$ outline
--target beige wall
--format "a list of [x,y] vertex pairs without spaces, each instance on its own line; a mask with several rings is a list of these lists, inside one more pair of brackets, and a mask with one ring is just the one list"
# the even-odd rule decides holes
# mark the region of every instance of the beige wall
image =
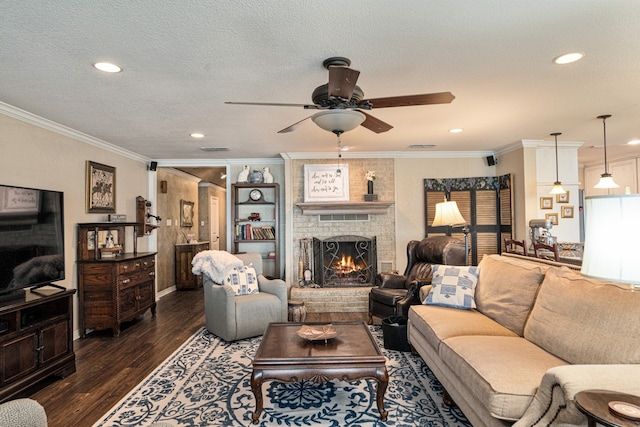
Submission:
[[488,166],[484,157],[453,157],[451,158],[400,158],[395,160],[396,247],[395,251],[396,267],[402,272],[406,266],[406,248],[409,241],[422,239],[425,235],[424,184],[424,178],[455,178],[485,176],[496,176],[496,167]]
[[200,221],[199,226],[199,240],[206,241],[213,243],[210,234],[210,200],[212,196],[218,198],[218,215],[220,227],[219,228],[219,250],[227,250],[227,228],[226,189],[209,183],[199,183],[199,198],[198,213]]
[[[157,215],[162,218],[161,225],[157,230],[158,251],[157,260],[157,291],[161,292],[175,286],[175,243],[186,243],[186,234],[195,234],[196,239],[200,239],[198,235],[198,226],[199,220],[198,211],[199,207],[198,196],[198,183],[200,179],[169,168],[157,168],[157,184],[161,181],[167,181],[167,193],[157,192]],[[194,215],[192,227],[184,227],[180,225],[180,214],[181,200],[194,202]]]
[[[135,221],[136,196],[148,197],[148,185],[149,173],[143,158],[130,158],[97,146],[91,145],[34,125],[0,114],[0,183],[4,184],[62,191],[64,192],[65,236],[65,280],[58,283],[70,289],[77,289],[76,258],[76,224],[83,222],[97,222],[106,221],[107,214],[89,214],[85,212],[85,175],[86,161],[89,160],[115,167],[116,171],[116,213],[127,214],[127,221]],[[138,238],[138,251],[146,251],[149,247],[149,236]],[[74,329],[77,335],[78,301],[77,294],[74,298],[75,311],[74,316]],[[132,238],[127,235],[127,245],[131,244]]]

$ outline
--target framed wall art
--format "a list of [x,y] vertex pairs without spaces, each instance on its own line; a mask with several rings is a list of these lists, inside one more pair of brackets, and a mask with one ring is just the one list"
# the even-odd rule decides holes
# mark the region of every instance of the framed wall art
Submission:
[[558,225],[558,214],[556,213],[548,213],[550,214],[545,214],[545,218],[546,220],[550,220],[552,225]]
[[574,216],[574,207],[572,206],[565,206],[561,207],[561,217],[564,218],[573,218]]
[[115,213],[116,205],[116,172],[115,167],[105,165],[90,161],[86,161],[86,213]]
[[570,192],[568,191],[567,190],[565,194],[557,194],[556,197],[556,202],[559,203],[569,203],[570,197]]
[[184,200],[180,200],[180,227],[193,227],[194,207],[194,202]]
[[540,200],[540,209],[552,209],[553,207],[553,198],[551,197],[541,197]]
[[349,201],[349,171],[348,164],[309,164],[304,166],[304,202],[321,202],[344,201]]

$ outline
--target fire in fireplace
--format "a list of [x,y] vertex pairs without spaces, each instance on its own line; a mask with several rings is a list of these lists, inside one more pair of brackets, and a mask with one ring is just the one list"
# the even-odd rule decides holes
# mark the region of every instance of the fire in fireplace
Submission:
[[323,287],[345,287],[372,286],[375,278],[377,262],[376,247],[376,237],[368,238],[360,236],[346,235],[332,237],[324,240],[313,238],[314,271],[316,283]]

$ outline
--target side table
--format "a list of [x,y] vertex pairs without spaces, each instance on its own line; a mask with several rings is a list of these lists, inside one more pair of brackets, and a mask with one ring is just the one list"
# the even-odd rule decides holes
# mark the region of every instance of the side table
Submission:
[[589,427],[595,427],[598,425],[609,427],[640,427],[640,420],[635,420],[618,415],[609,408],[609,402],[616,401],[623,402],[640,407],[640,396],[636,396],[623,393],[604,390],[586,390],[576,394],[575,398],[575,402],[578,409],[587,416]]
[[288,303],[288,320],[292,322],[304,322],[306,318],[307,313],[306,308],[304,305],[304,301],[300,301],[290,300]]

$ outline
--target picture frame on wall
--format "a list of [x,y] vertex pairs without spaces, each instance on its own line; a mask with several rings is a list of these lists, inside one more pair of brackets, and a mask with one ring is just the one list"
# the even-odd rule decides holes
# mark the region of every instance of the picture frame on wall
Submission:
[[574,216],[574,207],[572,206],[563,206],[561,209],[561,217],[564,218],[573,218]]
[[567,192],[563,194],[557,194],[556,197],[556,202],[559,203],[569,203],[570,197],[570,193],[569,191],[565,191]]
[[320,202],[349,201],[349,164],[304,164],[304,202]]
[[116,207],[116,168],[91,161],[86,161],[86,213],[115,213]]
[[558,214],[556,213],[547,213],[549,214],[545,214],[545,219],[550,221],[552,225],[558,225]]
[[194,207],[194,202],[184,200],[180,200],[180,227],[193,227]]
[[540,209],[552,209],[553,207],[553,198],[551,197],[541,197],[540,200]]

